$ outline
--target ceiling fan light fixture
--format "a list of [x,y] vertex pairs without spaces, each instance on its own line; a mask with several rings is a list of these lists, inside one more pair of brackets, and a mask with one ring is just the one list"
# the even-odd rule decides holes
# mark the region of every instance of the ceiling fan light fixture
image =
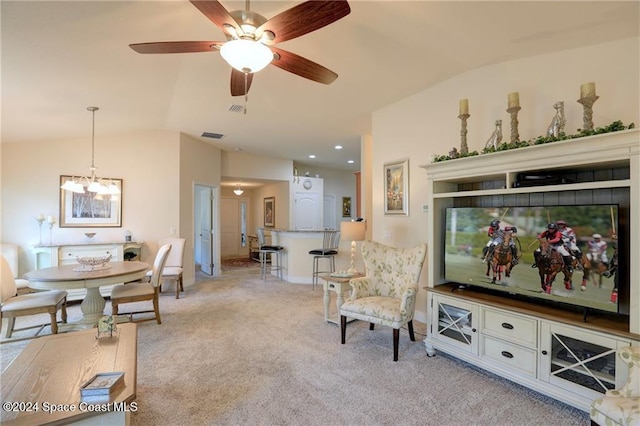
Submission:
[[243,34],[249,35],[254,34],[255,30],[256,32],[256,28],[254,25],[246,23],[239,25],[243,32]]
[[225,23],[224,25],[223,23],[223,29],[225,32],[233,37],[238,37],[237,31],[235,27],[233,25]]
[[249,39],[239,39],[229,41],[222,46],[220,50],[220,54],[227,63],[237,70],[243,72],[255,73],[265,68],[273,59],[273,53],[267,46],[257,41]]
[[263,32],[259,39],[259,41],[265,44],[270,44],[275,38],[275,34],[271,31],[267,30]]

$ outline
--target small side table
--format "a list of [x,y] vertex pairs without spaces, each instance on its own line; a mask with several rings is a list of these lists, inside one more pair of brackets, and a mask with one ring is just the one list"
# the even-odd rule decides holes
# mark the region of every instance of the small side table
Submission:
[[[358,274],[348,277],[337,277],[330,274],[321,274],[319,275],[324,281],[323,287],[324,293],[324,306],[325,322],[340,325],[339,321],[333,320],[329,318],[330,292],[335,292],[337,296],[336,304],[339,314],[339,310],[344,301],[344,292],[350,288],[349,283],[351,279],[363,277],[365,275]],[[354,320],[351,317],[350,320]]]

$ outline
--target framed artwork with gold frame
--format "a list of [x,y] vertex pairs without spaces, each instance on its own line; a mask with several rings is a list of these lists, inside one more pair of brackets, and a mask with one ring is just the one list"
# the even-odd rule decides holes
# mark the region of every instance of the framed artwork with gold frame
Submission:
[[409,215],[409,158],[398,162],[388,163],[384,165],[384,186],[385,190],[384,199],[384,215]]
[[351,197],[343,197],[342,200],[342,217],[351,217]]
[[[60,204],[59,227],[64,228],[79,227],[121,227],[123,188],[123,179],[107,178],[106,181],[113,182],[120,189],[120,194],[115,195],[105,194],[99,194],[87,191],[88,182],[81,182],[85,190],[85,193],[74,193],[60,188]],[[63,175],[60,178],[60,186],[75,177]]]
[[275,227],[275,197],[265,197],[264,200],[264,227]]

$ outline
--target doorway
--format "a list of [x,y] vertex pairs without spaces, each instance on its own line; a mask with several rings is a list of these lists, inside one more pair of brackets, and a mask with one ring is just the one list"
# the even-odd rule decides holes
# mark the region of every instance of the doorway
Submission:
[[221,258],[229,258],[248,257],[249,249],[247,229],[249,203],[247,198],[235,196],[233,197],[221,197],[220,210],[220,235],[221,243],[220,248]]
[[206,275],[215,276],[219,275],[218,261],[219,257],[216,248],[216,239],[215,228],[216,218],[215,214],[216,210],[216,192],[214,187],[196,184],[194,190],[194,200],[195,204],[194,209],[194,259],[196,264],[201,272]]

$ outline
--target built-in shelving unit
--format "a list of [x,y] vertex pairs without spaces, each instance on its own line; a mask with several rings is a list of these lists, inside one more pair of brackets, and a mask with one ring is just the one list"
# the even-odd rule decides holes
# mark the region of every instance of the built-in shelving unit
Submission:
[[[616,349],[629,345],[640,345],[640,263],[632,260],[640,258],[640,130],[629,130],[457,159],[425,165],[428,185],[429,225],[427,334],[425,345],[429,356],[440,350],[584,410],[588,410],[592,400],[602,395],[606,390],[621,386],[627,375],[626,367],[615,356]],[[470,287],[462,289],[444,279],[444,242],[440,232],[445,226],[445,208],[450,207],[492,207],[522,205],[557,205],[568,200],[576,204],[619,204],[628,211],[629,233],[621,243],[621,249],[628,250],[630,258],[628,277],[630,285],[623,304],[627,315],[596,313],[585,319],[582,313],[554,305],[543,305],[533,301],[517,299],[507,293],[491,293]],[[528,182],[523,177],[546,175],[553,179]]]

